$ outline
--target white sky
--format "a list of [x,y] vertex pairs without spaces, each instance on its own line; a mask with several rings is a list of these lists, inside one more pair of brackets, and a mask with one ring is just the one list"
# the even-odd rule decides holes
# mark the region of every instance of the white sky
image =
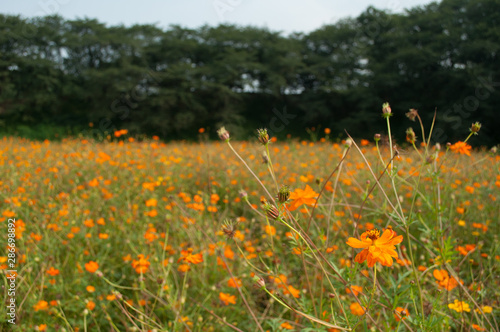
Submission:
[[285,33],[298,32],[309,32],[327,24],[335,23],[339,18],[356,17],[370,5],[380,9],[389,10],[394,13],[402,12],[407,8],[429,4],[432,0],[252,0],[104,0],[1,0],[0,5],[0,14],[19,14],[25,17],[41,16],[58,14],[68,19],[81,18],[95,18],[109,25],[124,24],[128,26],[136,23],[145,24],[156,24],[161,27],[165,28],[172,24],[177,24],[185,27],[196,28],[205,24],[213,26],[223,23],[230,23],[240,25],[249,25],[268,28],[273,31],[281,31]]

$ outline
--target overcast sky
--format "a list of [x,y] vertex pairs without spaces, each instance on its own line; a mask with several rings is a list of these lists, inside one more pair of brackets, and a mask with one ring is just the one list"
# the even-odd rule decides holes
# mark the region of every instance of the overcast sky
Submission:
[[404,11],[404,9],[427,4],[434,2],[429,0],[143,0],[139,1],[127,0],[2,0],[0,4],[0,14],[19,14],[25,17],[41,16],[57,14],[69,19],[89,17],[111,25],[124,24],[128,26],[136,23],[147,24],[156,24],[161,27],[167,27],[172,24],[178,24],[185,27],[196,28],[205,24],[213,26],[223,23],[231,23],[239,25],[251,25],[261,27],[266,27],[273,31],[281,31],[285,33],[298,32],[309,32],[326,24],[335,23],[339,18],[356,17],[370,5],[380,9],[386,9],[395,13]]

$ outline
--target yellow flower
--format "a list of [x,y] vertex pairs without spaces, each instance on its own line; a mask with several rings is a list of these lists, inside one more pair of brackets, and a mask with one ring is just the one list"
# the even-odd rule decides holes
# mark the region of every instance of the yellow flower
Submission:
[[[482,312],[486,314],[487,313],[492,313],[493,309],[491,306],[484,306],[480,309],[482,309]],[[481,311],[478,309],[475,310],[475,311],[480,314],[481,314]]]
[[454,303],[452,303],[448,304],[448,307],[460,313],[464,311],[466,312],[470,312],[470,308],[468,304],[462,301],[455,300]]

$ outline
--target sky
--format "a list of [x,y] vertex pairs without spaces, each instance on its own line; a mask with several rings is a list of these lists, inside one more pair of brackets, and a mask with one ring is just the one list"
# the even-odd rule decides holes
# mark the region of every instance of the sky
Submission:
[[160,27],[166,28],[170,25],[175,24],[190,28],[196,28],[206,24],[212,26],[227,23],[246,26],[266,27],[272,31],[280,31],[286,34],[294,32],[309,32],[328,24],[332,24],[343,18],[350,17],[356,17],[370,6],[396,13],[403,13],[405,9],[428,4],[434,1],[428,0],[140,0],[24,0],[10,1],[2,0],[0,4],[0,13],[19,15],[26,17],[41,16],[58,14],[67,19],[84,18],[94,18],[109,25],[156,24]]

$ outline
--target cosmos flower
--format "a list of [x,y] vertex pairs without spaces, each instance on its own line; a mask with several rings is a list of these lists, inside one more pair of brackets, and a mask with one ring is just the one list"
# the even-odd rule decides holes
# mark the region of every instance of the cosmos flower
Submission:
[[448,304],[448,307],[460,313],[464,311],[466,312],[470,312],[470,308],[468,304],[462,301],[457,301],[459,300],[455,299],[454,303],[452,303]]
[[219,299],[226,305],[232,304],[236,304],[236,297],[233,295],[228,294],[221,292],[219,294]]
[[91,261],[89,261],[89,262],[85,264],[85,268],[88,272],[93,273],[94,273],[98,270],[99,266],[97,262]]
[[471,156],[470,151],[473,148],[465,142],[459,141],[454,144],[450,146],[450,148],[453,152],[461,154],[465,154],[469,156]]
[[383,266],[392,266],[393,262],[393,258],[398,258],[398,254],[395,250],[395,245],[401,243],[403,239],[402,235],[396,237],[396,233],[391,229],[386,229],[380,237],[380,231],[376,229],[372,229],[363,233],[360,238],[361,240],[352,237],[348,239],[347,244],[354,248],[362,248],[363,250],[355,256],[355,262],[362,263],[366,260],[369,267],[373,267],[376,262],[380,262]]
[[150,264],[149,260],[148,262],[149,256],[145,257],[143,254],[139,254],[138,256],[138,260],[133,260],[132,262],[132,266],[136,271],[139,274],[147,272],[148,269],[150,265]]
[[307,184],[305,190],[300,189],[296,189],[296,190],[290,193],[290,197],[288,198],[292,201],[291,202],[288,206],[288,210],[290,211],[294,211],[295,210],[302,205],[307,205],[312,206],[315,204],[318,194],[308,185]]

